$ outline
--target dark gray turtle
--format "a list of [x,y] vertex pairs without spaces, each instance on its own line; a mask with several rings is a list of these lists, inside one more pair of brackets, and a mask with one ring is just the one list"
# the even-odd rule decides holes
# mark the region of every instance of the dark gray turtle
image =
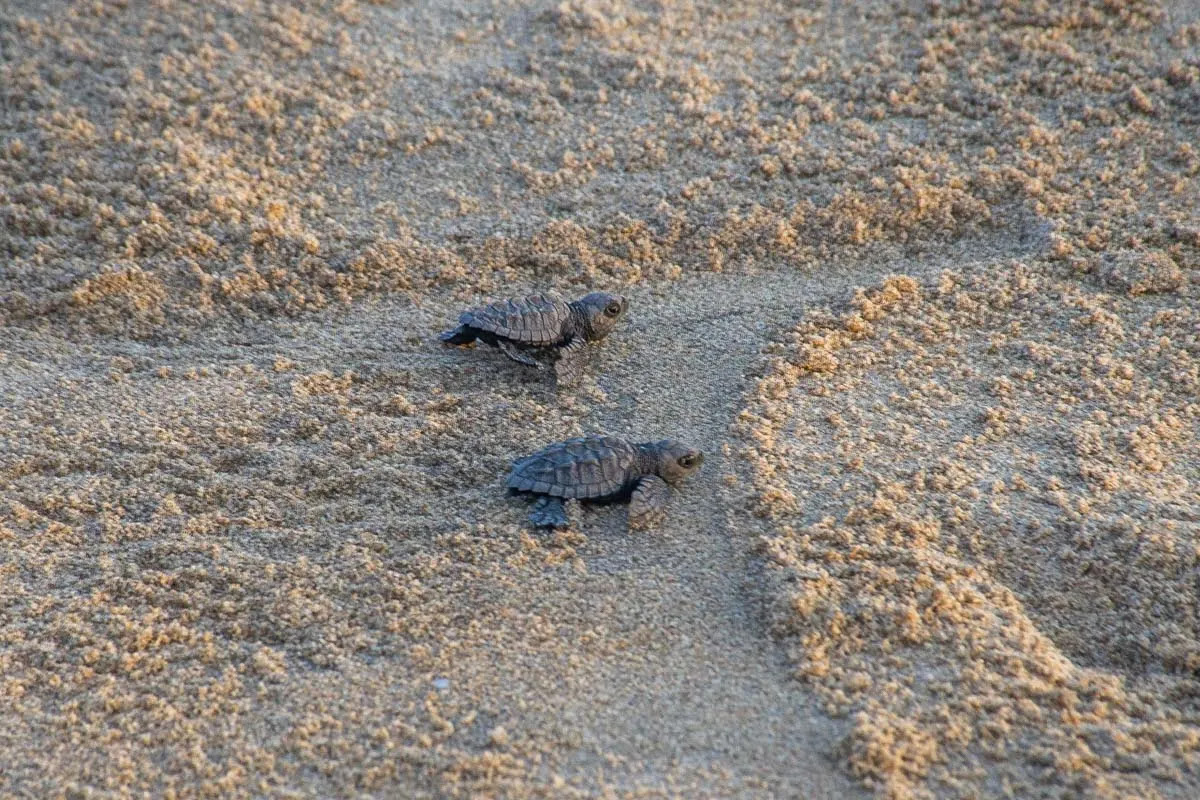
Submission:
[[506,484],[511,494],[522,494],[537,497],[529,518],[536,527],[564,528],[569,525],[564,506],[565,499],[577,499],[590,502],[608,502],[629,499],[629,523],[631,528],[645,528],[656,524],[664,517],[670,493],[667,487],[678,483],[699,469],[703,461],[703,453],[673,440],[636,444],[614,437],[594,435],[557,443],[514,463]]
[[559,355],[555,368],[558,381],[564,384],[574,383],[582,376],[586,343],[601,340],[611,332],[628,307],[628,301],[623,296],[602,292],[593,292],[578,300],[568,302],[556,294],[542,293],[500,301],[465,311],[459,317],[459,326],[440,335],[440,340],[449,345],[463,345],[479,340],[500,349],[514,361],[541,369],[543,365],[529,350],[556,349]]

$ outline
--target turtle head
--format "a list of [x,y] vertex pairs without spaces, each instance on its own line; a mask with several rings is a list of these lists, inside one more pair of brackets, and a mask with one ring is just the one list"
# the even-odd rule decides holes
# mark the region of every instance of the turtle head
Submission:
[[629,303],[624,296],[602,292],[593,292],[573,303],[583,318],[585,339],[595,341],[605,338],[615,328],[616,324],[628,309]]
[[704,460],[704,456],[702,452],[675,440],[663,440],[653,444],[652,449],[656,456],[655,472],[668,483],[677,484],[699,470]]

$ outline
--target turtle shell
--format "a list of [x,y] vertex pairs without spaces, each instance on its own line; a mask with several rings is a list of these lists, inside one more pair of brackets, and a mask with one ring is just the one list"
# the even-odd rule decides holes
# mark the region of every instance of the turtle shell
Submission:
[[464,312],[459,319],[460,324],[470,326],[516,342],[537,347],[561,344],[564,324],[571,316],[571,310],[566,301],[555,294],[540,293],[518,298],[510,298]]
[[571,439],[548,447],[515,463],[506,485],[512,490],[565,498],[598,499],[620,492],[636,477],[637,452],[634,446],[620,439],[604,436],[590,436]]

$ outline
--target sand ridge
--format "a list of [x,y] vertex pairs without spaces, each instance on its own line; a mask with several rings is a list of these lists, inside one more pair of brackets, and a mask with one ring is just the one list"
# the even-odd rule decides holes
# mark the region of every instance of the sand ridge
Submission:
[[[976,793],[984,759],[989,789],[1027,795],[1057,783],[1092,795],[1187,796],[1195,744],[1195,613],[1196,335],[1194,304],[1177,298],[1135,303],[1068,284],[1050,288],[1018,262],[1004,275],[965,278],[947,271],[934,287],[903,276],[889,278],[878,291],[860,293],[845,314],[802,326],[757,390],[757,404],[740,415],[756,511],[772,521],[759,544],[777,589],[772,614],[777,635],[792,643],[798,672],[822,688],[830,713],[854,715],[854,731],[846,745],[852,769],[889,794],[904,796],[928,787],[941,796]],[[781,466],[811,461],[807,472]]]

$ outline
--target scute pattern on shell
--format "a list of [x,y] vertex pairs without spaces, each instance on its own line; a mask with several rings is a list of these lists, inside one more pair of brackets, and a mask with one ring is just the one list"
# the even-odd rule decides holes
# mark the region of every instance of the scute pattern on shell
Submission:
[[506,485],[512,489],[566,498],[590,499],[604,497],[618,492],[634,477],[633,472],[637,459],[637,452],[633,445],[615,437],[592,436],[571,439],[548,447],[515,463]]
[[569,319],[571,311],[566,301],[557,295],[546,293],[540,293],[518,298],[510,298],[465,312],[459,317],[459,322],[521,343],[536,346],[548,346],[561,343],[563,324]]

